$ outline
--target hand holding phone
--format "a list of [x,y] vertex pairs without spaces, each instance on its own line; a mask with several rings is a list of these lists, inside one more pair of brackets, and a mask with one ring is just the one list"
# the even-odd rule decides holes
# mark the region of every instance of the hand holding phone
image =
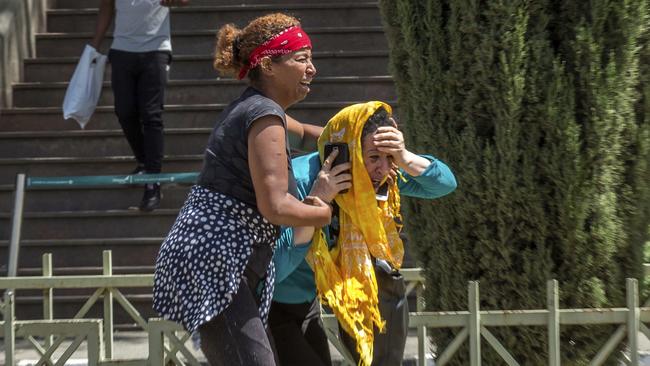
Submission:
[[331,202],[337,194],[347,192],[351,185],[352,177],[350,171],[350,163],[346,162],[349,158],[346,144],[326,144],[324,148],[325,159],[321,168],[311,188],[310,195],[317,196],[327,202]]
[[349,154],[348,145],[345,143],[326,143],[324,147],[324,154],[325,158],[329,157],[335,148],[338,150],[338,154],[335,159],[332,163],[331,168],[333,168],[338,165],[344,163],[349,162]]
[[[337,167],[336,166],[350,161],[349,155],[349,151],[347,143],[340,142],[336,143],[326,143],[324,147],[324,155],[327,159],[335,148],[338,152],[338,154],[333,162],[332,161],[331,168]],[[348,189],[344,189],[339,192],[340,194],[348,192]]]

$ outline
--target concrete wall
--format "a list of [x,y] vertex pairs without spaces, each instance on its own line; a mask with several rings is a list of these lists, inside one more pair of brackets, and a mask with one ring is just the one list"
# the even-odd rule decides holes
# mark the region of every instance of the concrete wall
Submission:
[[12,106],[11,84],[22,80],[22,61],[26,58],[35,56],[35,49],[34,34],[45,31],[46,19],[46,9],[54,0],[0,0],[0,109]]

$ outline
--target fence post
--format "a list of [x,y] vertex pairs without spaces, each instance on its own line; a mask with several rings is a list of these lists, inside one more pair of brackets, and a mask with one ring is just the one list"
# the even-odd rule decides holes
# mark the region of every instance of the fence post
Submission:
[[[53,288],[48,288],[43,290],[43,319],[48,320],[53,320]],[[52,255],[49,253],[47,253],[42,255],[42,273],[43,277],[52,277],[53,273],[52,264]],[[45,345],[47,349],[52,345],[53,339],[53,335],[45,336]]]
[[469,310],[469,326],[470,358],[470,366],[481,366],[481,351],[480,318],[479,295],[479,283],[476,281],[470,281],[468,288]]
[[638,341],[639,324],[640,316],[638,293],[638,283],[636,279],[628,278],[626,281],[627,305],[628,310],[627,323],[627,331],[628,345],[630,349],[630,365],[635,366],[639,366]]
[[558,284],[557,280],[549,280],[547,283],[547,305],[549,317],[548,318],[548,339],[549,347],[548,351],[549,355],[549,366],[560,366],[560,322],[559,303]]
[[14,294],[11,288],[4,293],[4,332],[5,354],[5,365],[10,366],[15,366],[15,333]]
[[8,277],[14,277],[17,275],[18,261],[19,248],[23,216],[23,212],[25,189],[25,174],[21,173],[22,174],[17,174],[16,179],[14,195],[14,204],[12,216],[10,244],[9,251],[8,273],[7,274]]
[[[427,331],[426,327],[424,325],[417,327],[418,339],[418,366],[426,366],[426,359]],[[425,310],[425,303],[424,292],[425,286],[424,282],[420,282],[416,290],[416,294],[417,298],[416,307],[417,312],[420,313]]]
[[102,360],[102,333],[103,325],[101,320],[100,320],[96,323],[88,327],[87,342],[87,351],[88,359],[87,366],[97,366]]
[[164,336],[164,332],[160,320],[153,319],[149,321],[148,336],[148,344],[149,348],[148,357],[148,366],[163,366],[165,358]]
[[[103,321],[104,354],[106,360],[113,360],[113,296],[110,288],[104,288],[103,311],[104,316]],[[112,252],[106,249],[103,253],[103,276],[112,276]]]

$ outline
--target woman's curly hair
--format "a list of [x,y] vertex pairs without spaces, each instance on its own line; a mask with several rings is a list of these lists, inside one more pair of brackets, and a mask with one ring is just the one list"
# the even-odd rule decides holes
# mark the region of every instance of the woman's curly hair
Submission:
[[[250,55],[254,49],[282,31],[292,26],[300,26],[300,22],[296,18],[280,13],[274,13],[259,17],[251,21],[245,28],[241,29],[237,28],[234,24],[227,24],[220,28],[217,34],[216,41],[216,45],[213,57],[213,67],[221,73],[225,75],[236,76],[242,67],[247,64]],[[248,77],[252,80],[256,80],[258,76],[257,67],[249,72]]]

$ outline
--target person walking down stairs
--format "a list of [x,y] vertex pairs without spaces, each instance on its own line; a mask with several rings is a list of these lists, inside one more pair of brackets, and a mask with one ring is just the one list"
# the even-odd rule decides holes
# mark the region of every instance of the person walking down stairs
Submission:
[[[111,81],[114,97],[115,112],[127,140],[138,164],[131,174],[156,174],[161,172],[164,147],[163,122],[162,115],[165,91],[171,59],[170,20],[170,6],[188,5],[189,0],[101,0],[94,37],[91,44],[96,50],[100,47],[106,32],[115,17],[115,23],[112,44],[108,55],[112,70]],[[159,208],[161,197],[160,184],[145,184],[144,194],[139,206],[140,210],[149,211]]]

